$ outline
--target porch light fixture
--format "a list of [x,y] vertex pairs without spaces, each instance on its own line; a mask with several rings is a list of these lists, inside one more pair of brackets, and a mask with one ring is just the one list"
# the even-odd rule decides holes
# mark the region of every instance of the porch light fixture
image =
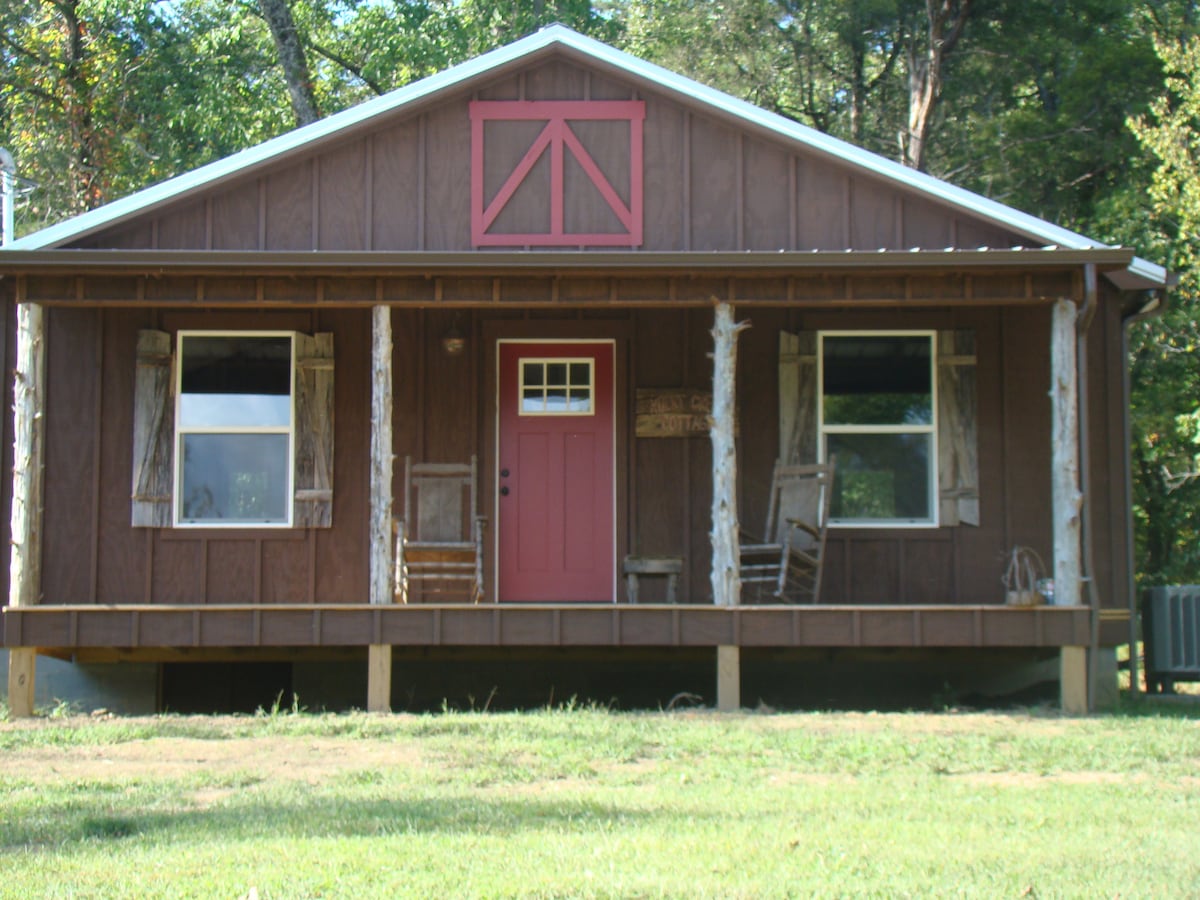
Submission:
[[458,325],[458,315],[456,314],[451,326],[444,334],[441,339],[441,344],[444,351],[448,356],[454,357],[462,354],[466,345],[466,340]]

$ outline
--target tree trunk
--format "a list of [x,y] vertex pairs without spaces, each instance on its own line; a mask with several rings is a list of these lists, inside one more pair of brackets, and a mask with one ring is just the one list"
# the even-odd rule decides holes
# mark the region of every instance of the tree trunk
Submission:
[[393,602],[394,592],[392,577],[392,471],[393,463],[392,404],[393,393],[391,308],[386,306],[375,306],[372,311],[372,370],[370,460],[370,524],[369,603],[374,604],[388,604]]
[[44,437],[45,369],[44,310],[39,304],[19,303],[17,309],[17,358],[14,376],[14,436],[13,491],[10,520],[11,528],[9,605],[13,607],[35,606],[40,600],[40,582]]
[[73,144],[69,172],[76,212],[95,209],[105,201],[104,191],[98,182],[100,169],[91,112],[92,97],[87,75],[86,46],[84,40],[84,28],[79,17],[79,0],[59,0],[55,5],[62,17],[65,37],[62,65],[65,92],[64,107]]
[[740,604],[741,586],[739,570],[738,512],[737,495],[737,458],[735,441],[737,336],[749,323],[734,323],[732,307],[727,303],[718,303],[715,311],[713,397],[711,435],[713,450],[712,548],[713,552],[711,579],[714,605],[735,606]]
[[1051,358],[1052,448],[1052,508],[1054,555],[1054,599],[1056,605],[1078,605],[1082,604],[1081,514],[1083,498],[1080,488],[1079,433],[1078,423],[1079,405],[1076,334],[1076,306],[1069,299],[1059,299],[1052,308]]
[[911,36],[908,54],[909,82],[909,110],[907,130],[902,139],[902,162],[907,166],[924,172],[926,165],[927,141],[934,111],[941,89],[943,68],[946,60],[958,42],[971,11],[972,0],[926,0],[925,42],[919,42],[915,33]]
[[312,79],[303,48],[287,0],[259,0],[259,6],[271,31],[286,81],[292,106],[298,125],[303,126],[319,120],[320,116],[314,92]]
[[[12,499],[10,521],[9,606],[15,608],[37,605],[40,601],[41,541],[42,532],[45,389],[44,309],[38,304],[20,303],[17,307],[17,356],[14,377],[14,445]],[[29,647],[14,647],[10,652],[8,699],[11,714],[15,717],[27,717],[33,714],[36,651]]]

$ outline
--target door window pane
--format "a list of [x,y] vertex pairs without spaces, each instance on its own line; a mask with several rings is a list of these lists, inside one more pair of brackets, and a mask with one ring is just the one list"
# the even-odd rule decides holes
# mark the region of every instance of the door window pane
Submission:
[[523,359],[520,363],[521,380],[519,409],[522,415],[587,415],[592,413],[593,381],[593,364],[591,360],[532,360]]
[[523,381],[526,386],[544,386],[545,365],[541,363],[529,362],[523,363]]

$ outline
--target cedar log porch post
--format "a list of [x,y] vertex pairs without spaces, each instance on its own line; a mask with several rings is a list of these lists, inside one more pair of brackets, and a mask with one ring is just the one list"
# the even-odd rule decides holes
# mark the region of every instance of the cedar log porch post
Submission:
[[[33,606],[39,602],[41,557],[45,379],[44,311],[41,305],[22,302],[17,305],[17,354],[14,382],[14,454],[11,516],[10,577],[9,605],[13,608]],[[8,701],[10,712],[15,718],[33,716],[36,660],[36,649],[22,647],[12,649],[9,654]]]
[[[1052,479],[1054,605],[1076,606],[1082,604],[1081,575],[1081,512],[1084,498],[1080,489],[1079,378],[1077,363],[1077,312],[1075,304],[1069,299],[1059,299],[1053,304],[1051,331]],[[1088,713],[1087,647],[1063,646],[1060,657],[1060,700],[1063,711],[1072,714]]]
[[[387,306],[373,306],[372,311],[372,372],[370,449],[369,602],[373,605],[390,604],[393,600],[392,567],[392,481],[393,459],[392,413],[393,393],[391,309]],[[392,667],[392,646],[385,644],[368,645],[368,687],[367,707],[369,712],[390,712],[390,694]]]
[[[711,539],[713,550],[711,581],[715,605],[730,607],[741,605],[741,586],[739,568],[738,506],[737,501],[737,459],[735,439],[737,337],[739,332],[750,326],[747,322],[735,323],[732,306],[725,302],[718,302],[715,307],[713,396],[711,429],[713,478],[712,521]],[[734,711],[740,707],[740,648],[737,644],[717,646],[717,708],[722,711]]]

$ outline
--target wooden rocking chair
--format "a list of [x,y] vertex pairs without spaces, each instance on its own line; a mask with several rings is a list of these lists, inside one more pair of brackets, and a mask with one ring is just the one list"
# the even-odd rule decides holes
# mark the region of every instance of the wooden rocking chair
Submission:
[[422,593],[467,593],[471,601],[477,603],[483,598],[483,535],[487,518],[478,514],[476,457],[472,456],[469,464],[413,463],[410,456],[405,459],[403,517],[396,521],[395,596],[399,603],[408,603],[411,582],[421,582]]
[[740,548],[740,578],[753,602],[763,602],[766,594],[775,602],[819,602],[835,462],[832,458],[828,463],[813,465],[784,465],[777,460],[774,469],[766,521],[762,536],[747,538]]

